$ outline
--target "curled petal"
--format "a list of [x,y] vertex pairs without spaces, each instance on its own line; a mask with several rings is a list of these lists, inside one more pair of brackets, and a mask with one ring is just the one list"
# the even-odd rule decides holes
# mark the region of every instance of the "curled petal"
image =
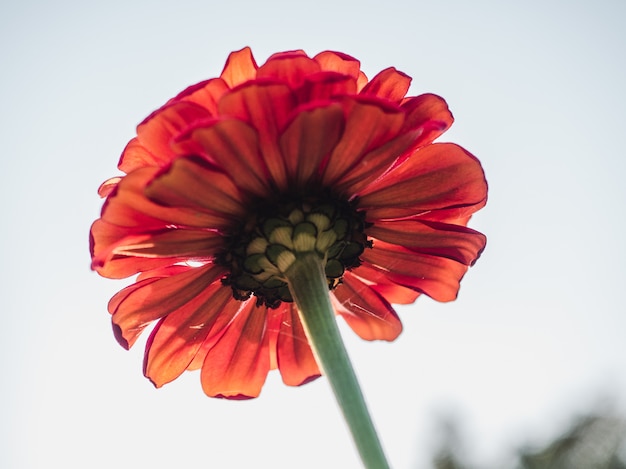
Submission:
[[221,78],[231,89],[249,80],[254,79],[256,75],[257,65],[249,47],[245,47],[239,51],[233,52],[230,54],[221,75]]
[[277,341],[277,360],[279,369],[284,383],[291,386],[298,386],[317,378],[321,374],[305,333],[296,307],[292,304],[283,304],[282,309],[282,319]]
[[396,70],[395,68],[388,68],[377,74],[360,92],[363,95],[370,95],[385,99],[398,104],[402,101],[408,90],[411,82],[411,78],[405,74]]
[[225,81],[219,78],[204,81],[189,87],[175,97],[169,102],[183,101],[190,102],[198,105],[207,110],[210,115],[217,115],[217,105],[220,99],[229,89]]
[[460,282],[468,267],[463,264],[450,259],[426,254],[417,253],[405,248],[378,241],[373,249],[368,249],[363,253],[362,258],[365,264],[374,269],[384,273],[388,279],[396,283],[423,293],[438,301],[446,302],[456,299]]
[[224,275],[224,267],[208,264],[206,266],[195,268],[187,268],[183,266],[162,270],[164,277],[148,277],[120,291],[110,300],[108,308],[112,316],[112,322],[117,340],[125,348],[130,348],[145,327],[153,321],[165,316],[182,307],[203,293],[207,287]]
[[187,157],[182,157],[173,162],[171,166],[154,178],[145,190],[145,194],[152,200],[166,207],[171,207],[175,210],[182,208],[187,208],[195,211],[214,214],[225,220],[237,220],[244,212],[244,207],[237,186],[227,175],[210,168],[206,162],[199,158]]
[[[404,119],[404,114],[399,109],[385,106],[380,102],[375,102],[347,99],[344,104],[346,109],[346,125],[341,139],[336,146],[328,161],[324,174],[324,184],[331,187],[343,178],[350,177],[356,172],[363,171],[372,172],[369,165],[373,162],[371,157],[364,161],[365,157],[397,136],[402,126]],[[394,155],[382,164],[390,164],[398,155]],[[377,166],[382,163],[376,161]]]
[[211,397],[220,397],[232,399],[244,399],[258,397],[270,368],[269,337],[266,327],[266,318],[267,314],[265,308],[256,307],[254,301],[247,301],[226,328],[224,332],[206,355],[201,373],[201,379],[204,392]]
[[266,63],[259,68],[257,72],[257,78],[260,79],[264,78],[277,80],[286,84],[292,89],[296,89],[302,85],[306,77],[321,70],[319,64],[305,55],[297,53],[291,54],[283,54],[279,56],[274,55],[268,59]]
[[210,113],[204,108],[192,102],[179,101],[167,105],[154,112],[137,127],[137,140],[131,141],[124,151],[118,165],[119,169],[127,173],[145,166],[164,166],[168,164],[176,157],[176,153],[171,149],[171,140],[195,122],[210,117]]
[[334,290],[335,303],[337,311],[360,337],[366,340],[384,340],[391,341],[395,340],[402,330],[402,325],[393,308],[384,298],[373,289],[349,273],[345,274],[342,284]]
[[403,246],[417,252],[448,258],[466,265],[473,265],[486,245],[486,237],[482,234],[469,228],[462,226],[426,220],[413,219],[398,221],[379,221],[368,229],[368,234],[375,238],[397,245]]
[[326,106],[313,108],[300,111],[281,136],[280,141],[281,150],[285,160],[290,180],[294,188],[301,188],[306,185],[319,181],[319,173],[322,161],[328,156],[341,138],[345,123],[343,110],[339,104],[335,103]]
[[421,128],[423,129],[418,146],[423,146],[430,143],[438,137],[452,125],[454,119],[444,99],[434,94],[424,94],[416,97],[408,98],[402,103],[401,107],[406,113],[405,128],[410,129]]
[[246,123],[236,119],[221,119],[213,122],[209,125],[201,125],[192,129],[180,136],[174,147],[183,154],[198,155],[204,156],[217,167],[222,168],[239,187],[252,194],[263,196],[267,195],[269,189],[266,182],[268,170],[259,151],[259,143],[256,131]]
[[487,186],[481,166],[477,159],[464,149],[454,144],[444,143],[429,145],[416,151],[401,164],[367,187],[360,194],[359,206],[367,211],[368,220],[375,220],[410,217],[426,214],[432,211],[454,209],[459,212],[458,216],[471,214],[483,205],[487,196]]
[[272,181],[275,187],[285,189],[287,184],[286,168],[278,147],[277,140],[279,134],[287,123],[296,103],[295,96],[287,85],[272,83],[259,83],[255,82],[238,88],[224,97],[219,104],[219,111],[223,115],[239,119],[255,128],[259,136],[259,144],[264,161]]
[[355,81],[359,78],[360,66],[360,62],[356,59],[346,54],[330,51],[325,51],[316,55],[314,59],[320,66],[322,70],[327,71],[335,72],[352,77]]
[[210,285],[188,302],[162,319],[153,331],[147,342],[144,358],[144,375],[151,380],[156,387],[160,387],[176,378],[187,369],[201,347],[205,342],[214,340],[214,336],[224,328],[237,312],[241,304],[232,298],[231,290],[218,282]]

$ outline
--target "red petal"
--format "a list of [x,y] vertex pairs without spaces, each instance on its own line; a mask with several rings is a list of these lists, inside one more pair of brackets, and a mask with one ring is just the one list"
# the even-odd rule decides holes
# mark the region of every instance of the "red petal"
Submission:
[[276,80],[286,83],[290,88],[295,90],[302,85],[306,76],[311,75],[320,71],[320,67],[318,63],[305,55],[297,54],[283,54],[279,56],[275,55],[269,58],[267,62],[258,69],[257,74],[257,78],[264,78]]
[[162,229],[169,226],[206,227],[219,227],[225,222],[225,215],[183,208],[172,208],[157,204],[147,198],[145,194],[146,188],[154,179],[159,172],[159,168],[151,167],[136,170],[123,178],[118,184],[115,190],[107,199],[102,211],[102,220],[119,226],[134,227],[141,231],[146,231]]
[[388,279],[401,285],[414,289],[427,295],[438,301],[453,301],[457,295],[460,281],[467,269],[465,265],[450,259],[419,253],[397,246],[378,241],[372,249],[367,249],[362,256],[362,260],[373,268],[385,273]]
[[213,232],[193,230],[165,230],[158,232],[146,232],[110,224],[101,220],[96,220],[92,226],[90,237],[90,246],[92,258],[92,268],[105,277],[114,278],[123,278],[141,271],[179,262],[191,260],[204,260],[213,258],[217,248],[223,244],[223,240],[220,236]]
[[388,302],[392,304],[413,304],[421,293],[411,289],[397,284],[388,279],[385,273],[368,266],[367,264],[363,264],[356,269],[349,272],[354,276],[360,279],[383,297]]
[[152,381],[155,386],[159,387],[175,379],[186,370],[205,341],[211,341],[214,335],[226,326],[241,306],[241,302],[233,299],[231,290],[217,282],[204,289],[200,294],[184,305],[164,318],[153,331],[147,343],[144,358],[144,375]]
[[151,199],[166,206],[179,208],[184,207],[212,214],[223,219],[239,220],[245,212],[239,191],[229,176],[209,168],[207,163],[197,158],[181,157],[172,163],[170,167],[153,180],[145,190],[146,195]]
[[295,105],[295,97],[289,88],[283,84],[261,83],[253,83],[241,87],[226,95],[219,103],[220,114],[242,120],[255,128],[259,137],[259,142],[262,154],[274,185],[279,189],[286,189],[287,182],[286,169],[277,144],[277,137],[287,123],[289,116]]
[[321,72],[306,77],[302,86],[298,91],[298,100],[302,103],[307,103],[326,100],[344,95],[351,95],[356,94],[356,82],[351,76],[343,75],[333,72]]
[[[220,277],[225,273],[223,267],[210,264],[206,266],[195,268],[167,277],[153,277],[142,280],[118,292],[109,302],[109,311],[112,315],[112,320],[118,341],[126,348],[131,347],[143,330],[150,322],[167,315],[188,303],[198,296]],[[216,284],[221,286],[221,282]]]
[[233,52],[230,54],[221,75],[221,79],[231,88],[238,86],[246,81],[254,79],[256,75],[257,65],[249,47],[245,47],[239,51]]
[[487,186],[479,160],[458,145],[447,144],[432,144],[416,151],[403,163],[364,189],[360,194],[359,207],[367,211],[368,220],[374,221],[383,219],[411,217],[431,211],[450,209],[469,215],[485,204],[487,193]]
[[402,325],[394,310],[385,299],[370,287],[348,272],[343,278],[343,282],[333,292],[336,299],[336,310],[346,321],[351,328],[362,338],[366,340],[385,340],[390,341],[395,340],[402,330]]
[[224,80],[218,78],[204,81],[189,87],[172,99],[171,102],[180,101],[184,101],[194,103],[206,109],[212,115],[217,115],[217,104],[223,95],[230,90]]
[[404,120],[404,114],[398,109],[383,106],[382,103],[361,101],[349,99],[345,101],[346,111],[346,126],[341,139],[329,159],[324,175],[324,184],[330,187],[335,186],[342,178],[351,176],[357,172],[365,171],[370,173],[370,164],[375,163],[380,166],[380,161],[373,161],[369,156],[365,162],[364,157],[377,148],[382,146],[390,140],[397,136]]
[[368,235],[386,242],[406,247],[416,252],[448,258],[467,265],[473,265],[485,246],[486,237],[478,232],[462,226],[424,220],[406,220],[402,221],[377,221],[372,227],[367,230]]
[[[195,122],[210,117],[210,113],[205,109],[191,102],[180,101],[169,104],[156,111],[141,123],[137,128],[137,140],[129,143],[122,156],[118,165],[119,169],[127,173],[144,166],[149,165],[164,166],[177,156],[170,146],[172,139]],[[144,149],[136,148],[137,143]]]
[[309,184],[319,182],[319,172],[321,163],[329,154],[337,144],[341,137],[345,123],[342,107],[338,104],[332,104],[326,106],[303,110],[299,112],[280,138],[280,144],[289,175],[289,179],[295,188],[301,188]]
[[191,129],[179,138],[175,146],[182,154],[195,154],[204,156],[231,177],[241,189],[253,194],[264,196],[268,194],[267,176],[268,171],[259,152],[258,138],[255,130],[244,122],[233,119],[216,120],[210,127],[206,125]]
[[338,52],[328,51],[324,51],[315,56],[314,60],[320,64],[322,70],[327,71],[335,72],[352,77],[356,82],[359,78],[360,72],[360,62],[356,59],[348,55]]
[[424,94],[419,96],[406,99],[400,107],[407,113],[405,123],[405,128],[412,128],[410,129],[422,128],[423,130],[419,140],[419,146],[423,146],[430,143],[448,129],[452,124],[454,120],[445,100],[438,96],[433,94]]
[[122,180],[122,177],[114,177],[109,179],[102,183],[98,189],[98,195],[103,198],[107,197],[108,195],[112,193],[115,188],[116,188],[118,183]]
[[361,90],[360,94],[365,95],[369,95],[388,100],[398,104],[402,101],[408,90],[411,82],[411,78],[405,74],[392,67],[384,70],[380,72]]
[[244,399],[258,396],[264,383],[270,367],[270,358],[266,325],[266,307],[257,308],[254,301],[248,301],[230,323],[223,334],[207,354],[202,368],[201,379],[204,392],[211,397],[221,397],[233,399]]
[[292,386],[298,386],[317,378],[321,374],[306,336],[296,308],[293,304],[283,304],[282,308],[282,320],[280,323],[280,330],[277,343],[277,357],[278,365],[284,384]]

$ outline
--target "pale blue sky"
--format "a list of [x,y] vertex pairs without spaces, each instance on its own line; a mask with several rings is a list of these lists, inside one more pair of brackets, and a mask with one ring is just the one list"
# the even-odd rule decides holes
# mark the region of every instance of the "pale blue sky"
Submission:
[[195,373],[156,391],[141,374],[142,342],[131,352],[122,351],[113,338],[106,306],[109,297],[128,282],[106,280],[89,271],[88,231],[102,204],[95,191],[101,181],[115,174],[118,156],[139,121],[186,86],[219,73],[229,52],[250,45],[260,63],[273,52],[303,47],[310,55],[329,48],[357,56],[369,77],[391,65],[414,77],[411,93],[434,92],[446,98],[457,122],[441,140],[459,143],[482,159],[490,186],[490,203],[470,224],[488,236],[487,250],[464,280],[458,302],[442,305],[426,298],[399,310],[406,330],[394,344],[361,342],[347,327],[341,327],[393,468],[425,469],[435,440],[437,415],[458,414],[469,437],[469,456],[486,468],[526,437],[550,437],[573,414],[604,400],[626,410],[626,321],[623,294],[626,283],[626,200],[624,134],[626,119],[626,3],[619,1],[576,2],[416,1],[253,1],[5,2],[0,3],[0,134],[2,142],[0,200],[2,217],[0,362],[3,371],[0,468],[139,468],[202,467],[224,469],[251,467],[294,468],[359,467],[357,455],[324,378],[300,388],[287,388],[273,372],[259,399],[243,403],[205,398]]

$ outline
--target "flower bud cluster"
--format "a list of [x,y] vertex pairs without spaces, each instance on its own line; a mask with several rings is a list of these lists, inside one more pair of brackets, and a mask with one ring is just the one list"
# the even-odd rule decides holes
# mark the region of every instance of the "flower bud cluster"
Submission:
[[337,201],[313,204],[309,202],[291,203],[283,208],[284,215],[255,215],[252,223],[247,224],[249,228],[233,238],[233,244],[221,261],[229,265],[231,272],[224,282],[232,287],[235,298],[243,300],[255,295],[259,304],[265,304],[269,307],[277,307],[282,301],[293,302],[285,275],[300,255],[316,253],[322,261],[330,289],[334,289],[341,281],[343,275],[346,270],[360,265],[359,257],[366,247],[372,247],[364,232],[364,214],[354,210],[351,204]]

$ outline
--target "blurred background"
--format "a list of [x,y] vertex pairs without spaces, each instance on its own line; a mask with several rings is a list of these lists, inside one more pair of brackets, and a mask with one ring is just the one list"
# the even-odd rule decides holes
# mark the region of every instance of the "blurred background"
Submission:
[[398,308],[406,330],[395,343],[363,343],[342,323],[342,332],[393,468],[622,468],[626,397],[626,321],[623,295],[626,282],[626,161],[623,142],[626,119],[626,3],[622,1],[480,1],[320,0],[314,3],[273,0],[79,2],[75,0],[0,2],[0,184],[2,325],[0,329],[0,468],[154,468],[186,467],[359,468],[361,463],[324,378],[297,389],[284,386],[277,373],[271,373],[259,399],[235,402],[205,398],[195,372],[157,390],[141,375],[143,340],[127,353],[113,339],[106,304],[111,295],[131,281],[104,280],[89,270],[88,232],[102,205],[95,191],[102,180],[115,175],[118,156],[142,119],[188,85],[219,74],[229,52],[250,45],[260,64],[273,52],[301,48],[313,55],[326,48],[357,56],[369,77],[391,65],[414,77],[410,95],[433,92],[446,98],[457,122],[441,140],[459,143],[481,158],[490,186],[490,202],[469,225],[488,235],[488,249],[464,279],[458,301],[442,305],[423,297],[414,305]]

